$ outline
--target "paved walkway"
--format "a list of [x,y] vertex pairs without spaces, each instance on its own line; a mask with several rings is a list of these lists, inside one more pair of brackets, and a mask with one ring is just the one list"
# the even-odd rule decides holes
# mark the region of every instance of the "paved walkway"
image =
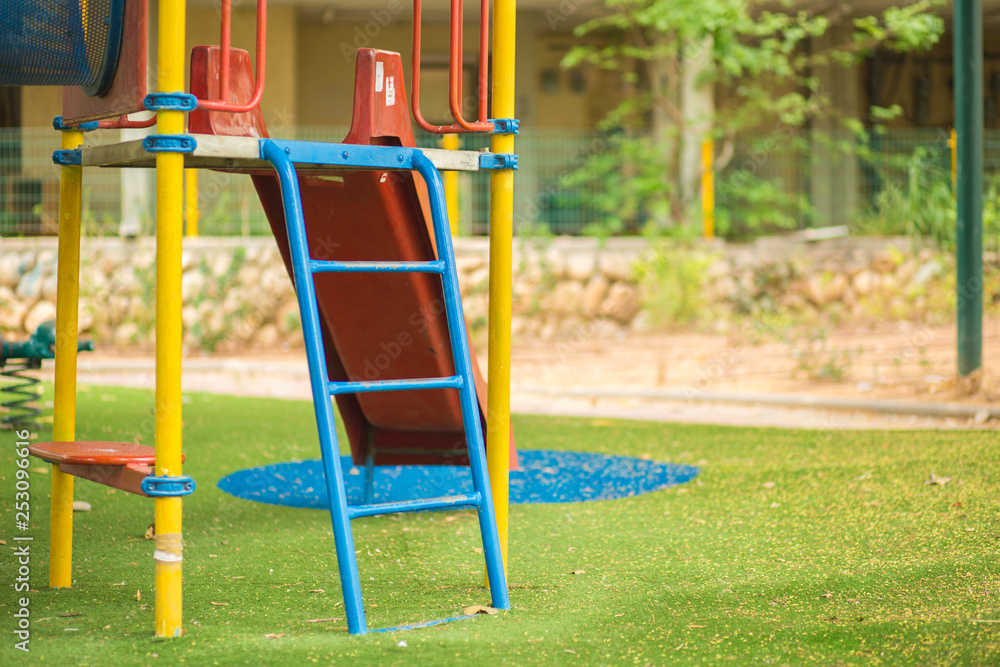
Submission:
[[[1000,428],[1000,402],[990,401],[1000,390],[986,382],[986,390],[978,396],[956,400],[942,369],[949,365],[946,330],[922,332],[916,348],[913,334],[842,335],[816,353],[820,360],[853,364],[850,380],[820,381],[803,368],[794,342],[748,343],[721,336],[687,334],[635,337],[620,341],[579,338],[569,341],[515,346],[512,362],[512,411],[522,413],[736,425],[843,429]],[[189,391],[307,400],[311,399],[304,351],[273,354],[190,357],[184,360],[183,389]],[[80,357],[80,383],[153,388],[155,381],[154,358],[144,355],[85,354]],[[838,350],[849,349],[858,340],[868,344],[853,357],[838,357]],[[988,354],[996,344],[999,336],[987,336]],[[45,368],[51,378],[51,364]]]

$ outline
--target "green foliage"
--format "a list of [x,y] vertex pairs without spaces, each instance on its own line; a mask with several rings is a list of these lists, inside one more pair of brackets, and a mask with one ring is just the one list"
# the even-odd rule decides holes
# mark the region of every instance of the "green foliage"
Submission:
[[658,325],[693,324],[704,318],[708,301],[705,296],[707,269],[713,259],[709,254],[692,252],[686,244],[660,244],[652,256],[638,265],[635,270],[635,279],[642,287],[647,309],[654,323]]
[[1000,252],[1000,175],[995,175],[986,182],[983,195],[983,240],[984,250],[992,252]]
[[[909,155],[902,158],[886,158],[877,169],[883,180],[883,187],[876,195],[871,210],[854,225],[856,232],[881,235],[902,235],[917,239],[929,239],[944,250],[953,249],[955,244],[956,208],[950,181],[950,171],[941,165],[941,157],[923,147],[918,147]],[[897,168],[901,163],[904,169]]]
[[803,194],[790,191],[781,179],[765,179],[745,170],[726,171],[716,182],[716,196],[719,203],[715,213],[716,234],[731,240],[744,240],[766,233],[798,228],[799,221],[807,217],[811,209],[807,197]]
[[669,208],[669,198],[673,188],[665,180],[673,168],[665,151],[647,141],[638,140],[621,133],[612,133],[605,141],[606,149],[591,156],[583,167],[564,176],[560,183],[564,190],[575,192],[586,207],[599,213],[603,222],[599,225],[593,225],[584,232],[598,236],[640,231],[650,221],[663,216]]
[[[564,67],[584,66],[621,72],[628,89],[618,107],[604,120],[604,127],[622,131],[610,149],[593,157],[566,181],[597,186],[593,203],[605,216],[606,234],[640,229],[650,223],[665,229],[683,224],[684,214],[691,209],[698,188],[691,184],[679,185],[685,142],[700,142],[707,133],[723,145],[718,155],[732,155],[732,143],[739,134],[762,127],[796,129],[827,113],[831,101],[812,68],[833,64],[853,67],[876,47],[899,51],[926,49],[937,41],[945,29],[942,19],[930,12],[941,0],[925,0],[856,20],[854,38],[840,45],[814,50],[810,41],[827,33],[831,22],[824,16],[750,0],[602,0],[610,13],[577,26],[576,35],[589,38],[570,50],[563,62]],[[683,86],[693,79],[700,85],[725,88],[727,96],[709,117],[690,117],[680,102]],[[790,211],[801,207],[801,201],[781,201],[775,219],[763,222],[759,215],[736,233],[790,227]],[[769,187],[750,181],[752,191],[743,195],[753,207],[776,203],[780,183]],[[728,157],[717,159],[716,170],[723,168]]]
[[837,382],[849,379],[850,370],[855,359],[864,351],[862,346],[853,350],[834,347],[829,344],[828,331],[824,328],[810,328],[801,336],[784,338],[784,342],[790,347],[792,356],[797,361],[797,371],[804,373],[810,380]]

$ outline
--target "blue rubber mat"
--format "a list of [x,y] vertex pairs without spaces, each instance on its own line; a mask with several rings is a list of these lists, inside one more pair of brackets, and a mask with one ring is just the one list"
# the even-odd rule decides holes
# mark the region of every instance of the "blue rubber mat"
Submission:
[[[619,499],[649,493],[687,482],[699,473],[698,467],[593,453],[535,450],[520,450],[518,454],[521,470],[510,472],[510,502],[515,504],[532,503],[561,503]],[[307,460],[241,470],[221,479],[218,488],[237,497],[270,504],[328,510],[328,499],[320,460]],[[473,488],[469,468],[453,466],[376,466],[374,473],[374,503],[382,503],[469,493]],[[352,466],[350,456],[341,458],[346,475],[348,504],[363,504],[363,470]]]

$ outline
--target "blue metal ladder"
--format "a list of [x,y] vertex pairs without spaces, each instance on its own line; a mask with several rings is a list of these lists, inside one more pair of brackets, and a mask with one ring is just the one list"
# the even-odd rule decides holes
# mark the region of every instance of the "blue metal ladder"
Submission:
[[[301,315],[325,477],[327,486],[348,629],[351,634],[366,634],[367,629],[350,519],[389,513],[463,507],[477,508],[493,607],[509,610],[509,598],[485,459],[485,452],[441,176],[431,161],[420,149],[269,140],[260,141],[261,158],[269,162],[277,172],[288,234],[295,286]],[[368,504],[348,506],[331,397],[338,394],[439,388],[453,388],[459,391],[474,492],[456,496],[377,504]],[[449,334],[456,371],[454,376],[405,380],[329,382],[313,279],[315,273],[360,273],[364,272],[433,273],[441,275]],[[438,260],[418,262],[348,262],[315,260],[310,257],[295,163],[344,168],[417,171],[427,184],[438,255]],[[366,477],[369,484],[371,472],[369,463]]]

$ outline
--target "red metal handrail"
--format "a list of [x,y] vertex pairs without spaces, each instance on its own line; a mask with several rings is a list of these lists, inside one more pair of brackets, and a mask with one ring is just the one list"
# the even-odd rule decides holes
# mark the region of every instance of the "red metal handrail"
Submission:
[[488,112],[489,0],[481,0],[478,121],[470,122],[464,119],[462,108],[463,38],[463,0],[451,0],[451,31],[449,61],[449,106],[455,124],[445,126],[432,125],[424,119],[420,110],[420,80],[421,24],[422,0],[413,0],[414,12],[413,22],[411,111],[418,125],[426,131],[437,134],[483,132],[492,132],[495,125],[487,120]]
[[266,65],[266,14],[267,0],[257,0],[257,28],[256,37],[255,88],[250,100],[241,104],[229,102],[230,90],[230,56],[231,0],[222,0],[221,54],[220,91],[220,100],[198,100],[198,109],[238,113],[244,113],[254,109],[259,105],[264,90]]
[[220,85],[220,100],[225,103],[230,102],[230,64],[231,32],[231,0],[222,0],[221,9],[221,34],[220,38],[221,58]]
[[156,122],[156,114],[147,119],[133,121],[125,115],[113,120],[105,120],[99,121],[98,125],[99,129],[142,129],[152,127]]

